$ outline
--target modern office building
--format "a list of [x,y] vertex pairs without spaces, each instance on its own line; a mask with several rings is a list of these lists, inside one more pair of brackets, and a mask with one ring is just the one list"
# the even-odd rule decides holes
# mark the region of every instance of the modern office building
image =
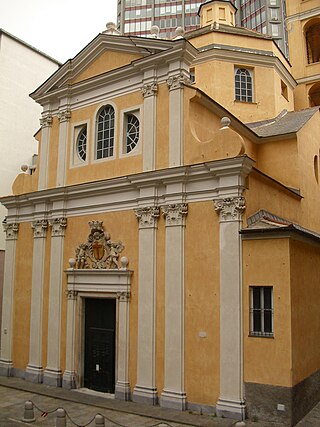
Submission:
[[[127,34],[141,36],[150,36],[150,30],[153,25],[157,25],[160,30],[160,37],[172,38],[176,28],[180,26],[187,31],[199,28],[200,22],[198,11],[200,6],[206,0],[175,0],[171,1],[165,0],[118,0],[118,28],[122,33]],[[284,0],[232,0],[231,2],[237,7],[238,11],[236,15],[236,25],[255,30],[264,34],[272,35],[283,52],[287,55],[288,51],[287,46],[287,39],[284,24],[286,8]]]

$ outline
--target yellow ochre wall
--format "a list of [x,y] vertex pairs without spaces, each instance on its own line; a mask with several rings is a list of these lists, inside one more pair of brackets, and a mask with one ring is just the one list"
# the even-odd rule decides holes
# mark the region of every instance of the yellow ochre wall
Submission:
[[13,364],[16,369],[23,370],[27,367],[29,359],[30,320],[31,302],[32,274],[33,242],[33,231],[30,223],[21,223],[19,227],[18,239],[16,243],[16,259],[15,274],[14,295],[13,318],[13,347],[12,351],[13,357]]
[[319,283],[320,271],[320,247],[309,242],[308,243],[292,240],[290,242],[290,262],[291,284],[291,291],[292,343],[293,384],[294,385],[298,383],[315,372],[319,369],[320,349],[318,339],[318,333],[320,329],[320,319],[319,315],[320,293]]
[[[118,97],[111,100],[106,99],[104,103],[92,105],[81,109],[72,111],[69,135],[68,165],[70,165],[67,171],[67,185],[70,185],[102,179],[111,178],[139,172],[142,170],[142,154],[132,155],[119,158],[122,147],[121,134],[121,111],[131,107],[138,107],[143,105],[143,98],[141,92],[136,92],[127,95]],[[116,125],[115,132],[115,158],[108,159],[94,160],[95,140],[96,131],[95,126],[96,116],[100,108],[109,102],[115,107],[115,121]],[[87,145],[88,164],[84,164],[80,166],[73,166],[71,157],[72,153],[72,127],[85,120],[89,120],[89,126],[90,132],[88,136]],[[143,112],[141,109],[140,123],[141,121],[140,137],[143,146]]]
[[122,52],[121,53],[109,50],[101,53],[101,54],[80,73],[72,80],[72,84],[74,84],[87,79],[107,72],[124,66],[129,64],[133,61],[142,57],[141,55],[135,54],[130,54]]
[[[190,203],[188,207],[188,214],[186,220],[185,243],[185,385],[188,401],[214,405],[219,396],[220,344],[220,312],[219,308],[220,296],[220,286],[219,267],[220,263],[219,250],[219,217],[216,213],[212,202],[200,202],[198,203]],[[206,338],[199,337],[199,332],[206,332]]]
[[[195,77],[197,86],[217,102],[222,105],[234,115],[245,123],[258,121],[277,116],[284,108],[290,111],[294,109],[293,91],[287,84],[288,90],[288,100],[281,95],[281,77],[271,66],[265,67],[256,65],[250,66],[250,62],[243,63],[239,62],[215,60],[201,63],[195,66]],[[240,68],[242,67],[251,70],[253,77],[253,88],[254,98],[253,102],[244,102],[235,100],[235,86],[234,82],[235,68]]]
[[[264,240],[247,240],[243,242],[243,290],[244,312],[244,381],[255,383],[292,387],[292,356],[291,349],[292,345],[291,328],[291,311],[290,306],[291,302],[290,287],[290,247],[288,239],[268,239]],[[274,338],[249,337],[249,285],[264,286],[273,286],[274,306]]]

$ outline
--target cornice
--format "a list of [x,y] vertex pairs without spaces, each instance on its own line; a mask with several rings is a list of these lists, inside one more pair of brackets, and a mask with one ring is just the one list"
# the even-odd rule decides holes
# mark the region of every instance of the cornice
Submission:
[[[220,192],[236,195],[245,188],[239,177],[244,178],[251,170],[254,163],[249,157],[243,156],[193,165],[146,172],[124,177],[92,182],[60,188],[49,189],[26,194],[1,198],[1,202],[8,210],[8,221],[12,222],[13,218],[17,222],[32,222],[40,213],[39,206],[49,220],[61,216],[61,206],[63,206],[64,217],[69,217],[97,213],[136,209],[142,206],[154,205],[156,199],[159,205],[181,203],[182,199],[185,203],[199,201],[208,201],[220,197]],[[236,177],[227,189],[220,181],[223,176]],[[156,188],[156,192],[150,192],[150,196],[146,196],[145,188]],[[176,183],[183,184],[177,189]]]
[[[105,48],[109,50],[109,45],[101,44],[94,51],[94,46],[91,46],[92,52],[80,61],[80,65],[75,62],[70,61],[62,67],[61,75],[57,72],[43,85],[30,95],[35,101],[41,104],[69,95],[75,96],[81,93],[93,90],[95,91],[101,87],[121,81],[121,86],[122,92],[132,92],[132,77],[137,76],[138,72],[142,73],[150,68],[157,69],[157,68],[174,61],[180,61],[184,62],[189,66],[199,51],[190,44],[184,40],[179,43],[171,42],[167,48],[156,53],[147,52],[148,56],[133,61],[129,64],[124,66],[73,84],[71,82],[82,70],[87,64],[95,59]],[[141,84],[142,77],[140,74],[139,79]],[[56,89],[51,89],[56,86]],[[81,64],[84,64],[82,68]]]
[[291,23],[297,21],[301,21],[307,19],[312,18],[319,15],[320,13],[320,7],[319,7],[306,11],[302,12],[289,16],[285,19],[285,23],[287,26]]

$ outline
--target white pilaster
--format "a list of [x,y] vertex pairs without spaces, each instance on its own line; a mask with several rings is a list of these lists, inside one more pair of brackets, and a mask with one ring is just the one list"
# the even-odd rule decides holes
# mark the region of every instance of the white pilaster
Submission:
[[133,401],[145,403],[156,404],[158,399],[157,394],[155,372],[155,356],[156,314],[156,238],[157,220],[159,216],[159,207],[144,207],[136,209],[135,213],[139,221],[139,275],[138,298],[138,340],[137,377],[137,384],[134,389],[133,394]]
[[61,386],[62,382],[62,373],[60,367],[60,351],[61,329],[61,316],[62,294],[63,262],[63,253],[65,229],[67,225],[67,220],[65,217],[61,217],[50,220],[50,225],[52,228],[51,251],[50,268],[49,306],[48,313],[48,333],[47,356],[47,366],[44,372],[43,382],[48,385],[57,386]]
[[75,335],[76,315],[76,311],[77,297],[78,293],[77,291],[68,289],[67,294],[68,301],[67,304],[67,323],[66,346],[66,368],[63,374],[63,380],[62,384],[63,388],[71,389],[76,388],[77,380],[77,374],[75,368]]
[[169,95],[169,167],[179,166],[183,165],[183,136],[184,128],[183,130],[184,122],[183,123],[184,112],[183,91],[184,85],[187,81],[186,77],[181,71],[181,73],[173,75],[168,78],[167,83],[170,92]]
[[245,199],[242,197],[231,197],[220,199],[215,201],[215,209],[220,217],[220,396],[216,406],[217,414],[241,420],[245,418],[245,408],[243,378],[243,321],[242,286],[242,274],[241,241],[239,232],[241,227],[242,215],[245,209]]
[[18,236],[19,224],[15,223],[8,224],[4,222],[3,224],[6,235],[6,249],[4,271],[3,293],[2,316],[1,345],[0,370],[0,375],[5,376],[10,376],[13,367],[12,358],[13,322],[13,303],[15,276],[16,254],[16,241]]
[[43,113],[41,120],[40,118],[41,130],[40,156],[39,161],[39,171],[38,190],[42,190],[47,188],[48,180],[48,173],[49,153],[50,133],[52,125],[52,118],[51,114],[47,111],[48,112]]
[[185,218],[187,214],[187,204],[181,203],[163,206],[162,211],[166,221],[165,281],[165,356],[164,387],[160,400],[161,406],[185,410],[186,408],[186,397],[184,385],[184,240]]
[[43,310],[43,298],[44,276],[45,249],[48,221],[44,219],[34,221],[32,224],[34,235],[33,260],[32,269],[32,281],[31,302],[30,335],[29,360],[25,375],[26,380],[33,382],[41,383],[43,378],[42,355],[42,332]]
[[60,124],[59,129],[59,139],[58,154],[57,175],[56,187],[64,186],[66,182],[66,171],[67,157],[68,137],[69,123],[71,116],[71,110],[67,107],[63,107],[65,108],[60,109],[58,116]]
[[142,93],[144,97],[143,118],[144,123],[143,130],[143,171],[149,171],[155,169],[156,157],[156,97],[158,90],[158,86],[155,80],[144,84],[141,89]]
[[130,292],[117,292],[118,300],[118,336],[117,377],[115,388],[115,397],[120,400],[130,400],[131,396],[129,378],[129,322]]

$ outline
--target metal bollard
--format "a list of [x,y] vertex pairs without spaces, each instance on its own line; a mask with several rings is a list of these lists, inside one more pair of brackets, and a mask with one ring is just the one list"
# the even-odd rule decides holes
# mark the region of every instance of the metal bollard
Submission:
[[57,413],[56,418],[56,427],[66,427],[66,413],[64,409],[62,408],[58,408],[56,412]]
[[34,407],[32,402],[30,401],[26,401],[25,404],[24,411],[24,415],[22,419],[22,421],[27,423],[31,423],[36,421],[34,415]]
[[105,425],[105,420],[103,416],[99,414],[98,413],[95,417],[95,426],[104,427]]

